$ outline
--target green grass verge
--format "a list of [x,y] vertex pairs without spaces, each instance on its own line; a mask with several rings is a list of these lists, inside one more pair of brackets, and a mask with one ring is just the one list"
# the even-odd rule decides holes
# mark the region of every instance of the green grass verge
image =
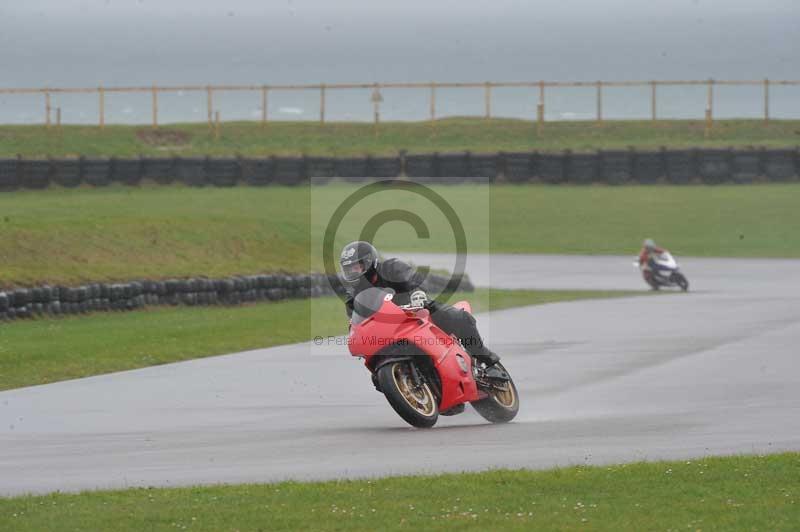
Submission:
[[[74,284],[83,282],[198,275],[217,276],[283,270],[292,271],[321,270],[321,263],[310,259],[310,235],[320,238],[332,210],[357,188],[352,185],[334,184],[323,187],[210,188],[196,189],[177,186],[131,188],[120,186],[97,189],[51,189],[43,191],[21,191],[0,194],[0,286],[41,282]],[[459,213],[469,239],[469,252],[607,254],[635,254],[643,237],[652,237],[679,255],[755,257],[800,257],[800,184],[758,186],[697,186],[555,187],[524,185],[468,185],[432,187]],[[373,200],[346,218],[339,232],[339,243],[356,238],[366,219],[392,204],[419,214],[431,229],[431,239],[419,239],[406,223],[386,223],[375,238],[379,248],[401,251],[449,251],[453,246],[448,223],[424,197],[387,195],[404,193],[386,192],[383,200]]]
[[595,467],[575,467],[543,471],[494,471],[482,473],[400,477],[371,480],[203,487],[92,492],[0,499],[0,529],[17,531],[94,530],[136,531],[153,530],[235,531],[244,530],[588,530],[796,530],[800,519],[800,453],[763,456],[744,456]]
[[107,126],[103,131],[94,126],[66,126],[61,129],[46,129],[42,126],[0,126],[0,156],[24,155],[28,157],[78,155],[101,156],[170,155],[251,155],[284,154],[334,155],[391,154],[403,149],[413,152],[452,151],[470,150],[476,152],[523,151],[531,150],[552,151],[567,149],[582,151],[598,149],[653,148],[661,146],[680,147],[720,147],[753,145],[779,147],[795,145],[800,141],[800,120],[774,120],[767,126],[760,120],[723,120],[715,122],[713,133],[708,139],[704,134],[704,122],[683,120],[667,121],[607,121],[602,127],[590,122],[554,122],[546,124],[543,134],[537,137],[535,122],[509,119],[450,118],[437,120],[433,128],[430,122],[391,122],[382,124],[377,136],[371,124],[357,123],[273,122],[266,127],[254,122],[226,122],[222,126],[218,141],[205,124],[173,124],[155,131],[145,126]]
[[[216,307],[162,308],[125,313],[100,313],[89,316],[20,321],[0,326],[0,390],[40,384],[209,356],[311,340],[315,336],[339,335],[346,333],[346,317],[342,303],[337,297],[255,304],[238,307]],[[582,299],[626,296],[632,293],[619,291],[550,291],[477,289],[474,293],[453,294],[455,298],[471,300],[476,311],[495,310],[519,306]]]

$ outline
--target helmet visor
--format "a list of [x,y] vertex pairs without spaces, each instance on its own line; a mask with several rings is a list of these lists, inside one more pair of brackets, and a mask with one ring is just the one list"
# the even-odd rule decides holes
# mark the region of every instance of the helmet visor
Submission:
[[349,282],[355,281],[365,274],[369,266],[369,259],[359,259],[343,262],[341,265],[342,275],[345,280]]

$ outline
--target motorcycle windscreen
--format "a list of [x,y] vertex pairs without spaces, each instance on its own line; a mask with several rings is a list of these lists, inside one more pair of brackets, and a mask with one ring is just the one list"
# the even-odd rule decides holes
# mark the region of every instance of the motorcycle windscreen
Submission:
[[352,324],[359,324],[374,315],[379,311],[386,301],[391,301],[395,293],[394,289],[386,288],[371,287],[359,292],[354,299],[354,309],[351,320]]
[[656,256],[655,263],[657,267],[664,269],[673,269],[677,267],[677,263],[676,262],[670,253],[665,251],[657,257]]

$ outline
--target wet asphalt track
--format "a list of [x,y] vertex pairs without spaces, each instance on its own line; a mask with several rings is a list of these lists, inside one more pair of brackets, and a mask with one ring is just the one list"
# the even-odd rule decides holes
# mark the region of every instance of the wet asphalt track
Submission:
[[[684,259],[681,265],[692,283],[693,293],[554,304],[502,311],[478,317],[480,324],[514,376],[522,396],[522,409],[514,424],[491,427],[472,412],[441,420],[434,430],[409,429],[372,388],[365,370],[340,347],[316,347],[306,344],[266,349],[0,393],[0,494],[137,486],[170,486],[203,483],[332,478],[509,467],[533,467],[800,449],[800,261]],[[477,284],[501,287],[645,289],[628,257],[494,256],[491,261],[473,256],[467,269]],[[417,262],[448,267],[446,258],[417,256]]]

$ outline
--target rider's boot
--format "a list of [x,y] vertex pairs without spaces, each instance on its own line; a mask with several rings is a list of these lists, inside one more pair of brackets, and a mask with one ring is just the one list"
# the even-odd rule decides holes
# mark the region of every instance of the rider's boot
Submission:
[[479,352],[472,355],[475,360],[480,363],[482,363],[486,366],[480,372],[483,376],[488,378],[506,380],[511,379],[498,363],[501,358],[495,353],[484,346],[479,351]]
[[492,366],[499,362],[500,358],[498,355],[489,349],[484,345],[480,346],[482,347],[473,350],[474,352],[470,354],[478,361],[486,365],[487,368]]

